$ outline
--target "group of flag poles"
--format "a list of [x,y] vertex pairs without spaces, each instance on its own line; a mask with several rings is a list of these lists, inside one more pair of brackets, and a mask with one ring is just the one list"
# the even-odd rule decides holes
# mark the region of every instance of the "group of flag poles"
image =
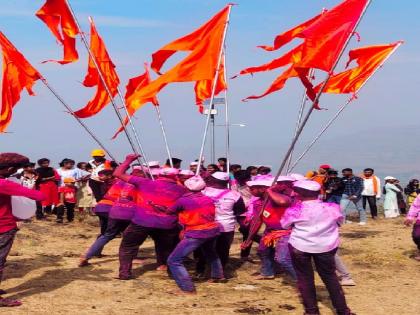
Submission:
[[[39,78],[66,109],[110,157],[116,159],[81,119],[97,114],[107,103],[111,103],[121,125],[120,131],[124,132],[134,153],[141,155],[140,164],[149,168],[148,160],[131,115],[148,101],[153,103],[162,133],[170,165],[173,166],[172,157],[156,94],[166,85],[173,82],[196,82],[195,88],[197,104],[202,106],[202,102],[205,98],[209,99],[203,135],[198,158],[200,164],[204,159],[204,151],[215,104],[215,96],[223,91],[225,102],[225,135],[227,166],[229,170],[230,163],[230,122],[227,90],[226,49],[226,40],[231,11],[233,4],[229,4],[209,21],[193,32],[168,44],[153,55],[152,69],[161,76],[157,79],[151,82],[146,66],[145,82],[138,83],[129,94],[129,86],[125,98],[118,87],[119,79],[102,40],[97,33],[92,18],[88,17],[91,27],[91,46],[88,41],[68,0],[46,0],[46,4],[37,13],[64,46],[64,60],[58,62],[62,64],[78,60],[74,37],[79,33],[89,56],[88,74],[85,79],[84,86],[98,85],[95,108],[86,110],[92,101],[84,108],[75,112],[51,86],[43,76],[37,72],[5,38],[1,46],[11,45],[22,62],[34,73],[28,81],[19,82],[21,90],[25,87],[31,95],[32,84]],[[292,77],[299,77],[306,88],[300,104],[294,135],[273,181],[274,184],[281,174],[291,172],[350,103],[355,99],[357,94],[376,72],[398,48],[402,42],[389,45],[364,47],[366,49],[378,47],[379,51],[374,50],[370,57],[365,53],[365,65],[358,59],[356,51],[351,51],[350,61],[357,59],[360,69],[355,68],[355,75],[352,68],[335,76],[334,71],[370,4],[372,0],[344,0],[344,2],[332,9],[333,13],[327,11],[276,37],[274,47],[258,46],[269,51],[276,50],[295,38],[303,38],[305,42],[284,55],[263,66],[244,69],[241,74],[272,70],[290,64],[292,66],[282,74],[262,96],[250,96],[248,99],[259,98],[283,88],[286,81]],[[323,93],[349,93],[347,85],[338,92],[331,92],[330,80],[340,83],[340,74],[353,85],[353,95],[337,112],[297,159],[292,164],[292,155],[298,140],[318,104]],[[175,53],[183,50],[192,52],[189,56],[162,75],[160,69],[167,59]],[[317,37],[322,31],[326,26],[330,32],[325,45],[338,42],[335,48],[318,46]],[[316,68],[327,72],[326,80],[314,88],[311,80]],[[320,56],[324,53],[329,52],[328,48],[333,51],[325,62],[317,60],[307,52],[312,49]],[[10,108],[14,107],[20,96],[9,96],[13,91],[2,91],[2,101],[12,99]],[[102,55],[98,58],[92,50],[93,32],[102,49]],[[114,98],[117,94],[127,117],[124,121]],[[312,105],[305,114],[305,109],[308,99],[312,100]],[[100,95],[101,85],[109,98]],[[92,76],[99,80],[93,84],[88,79],[92,80]],[[204,69],[207,64],[212,64],[213,69]],[[212,53],[202,56],[208,49],[212,49]],[[62,34],[56,29],[61,22]],[[62,21],[57,23],[54,19],[58,15]],[[183,66],[190,71],[182,73]],[[265,211],[266,199],[261,211]],[[104,69],[102,63],[106,63],[108,67]],[[114,81],[108,81],[114,74]],[[3,120],[3,106],[0,117]],[[60,15],[53,10],[61,10]],[[130,125],[131,133],[126,126]],[[197,175],[201,172],[198,166]],[[6,54],[4,46],[2,54]],[[305,53],[311,57],[307,59]],[[109,70],[111,74],[103,72]],[[92,74],[93,68],[96,72]]]

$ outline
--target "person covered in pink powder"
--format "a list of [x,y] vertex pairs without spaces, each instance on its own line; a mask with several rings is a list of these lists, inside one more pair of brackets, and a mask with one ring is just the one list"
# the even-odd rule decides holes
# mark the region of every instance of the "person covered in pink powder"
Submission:
[[[46,198],[42,192],[24,187],[17,183],[7,180],[14,173],[25,164],[29,163],[29,159],[26,157],[16,153],[0,153],[0,283],[1,281],[7,257],[12,247],[15,236],[18,230],[17,225],[17,221],[12,212],[12,196],[20,196],[29,198],[38,201],[42,201]],[[1,297],[1,295],[7,293],[0,289],[0,307],[7,307],[20,306],[22,302]]]
[[333,305],[338,315],[351,315],[353,314],[347,305],[345,296],[336,273],[336,269],[335,256],[340,243],[339,234],[339,227],[345,220],[338,204],[326,203],[318,199],[322,185],[314,181],[304,180],[294,182],[293,188],[300,202],[287,209],[280,222],[284,229],[292,228],[289,241],[289,248],[292,261],[297,276],[298,288],[301,294],[306,315],[313,315],[320,314],[317,302],[317,298],[314,277],[314,269],[312,263],[314,263],[317,271],[328,291]]
[[413,224],[413,228],[412,237],[414,242],[417,246],[418,250],[417,254],[414,257],[415,260],[420,261],[420,196],[419,194],[414,201],[411,206],[404,222],[405,226],[409,226]]

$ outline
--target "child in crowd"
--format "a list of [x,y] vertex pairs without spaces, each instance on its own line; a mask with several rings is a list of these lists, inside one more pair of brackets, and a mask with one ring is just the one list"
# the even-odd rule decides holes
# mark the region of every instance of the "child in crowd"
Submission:
[[60,187],[58,191],[59,191],[59,204],[57,208],[57,218],[56,223],[63,223],[63,219],[65,210],[67,210],[67,218],[68,222],[72,222],[74,219],[74,211],[77,201],[76,197],[77,191],[75,184],[76,180],[72,177],[68,177],[63,179],[64,186]]

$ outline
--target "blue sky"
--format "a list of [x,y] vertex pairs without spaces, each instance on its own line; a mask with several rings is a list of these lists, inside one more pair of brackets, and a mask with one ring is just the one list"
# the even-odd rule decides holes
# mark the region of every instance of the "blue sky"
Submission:
[[[418,123],[420,112],[418,93],[420,86],[420,43],[418,37],[420,33],[420,2],[412,0],[396,1],[384,1],[374,0],[359,28],[362,42],[352,41],[350,47],[387,43],[402,39],[406,42],[360,93],[359,99],[348,109],[306,160],[302,164],[302,170],[324,162],[343,167],[339,156],[329,155],[325,162],[324,150],[333,150],[339,144],[348,143],[340,154],[354,162],[355,168],[375,164],[376,158],[363,156],[368,147],[360,152],[354,146],[357,142],[372,141],[380,161],[382,153],[394,152],[394,141],[406,142],[404,149],[407,156],[419,153],[416,142],[420,134]],[[129,78],[140,74],[144,61],[150,61],[150,55],[166,43],[191,31],[203,23],[225,5],[226,1],[186,0],[124,0],[117,2],[109,0],[72,0],[71,3],[85,31],[88,31],[87,16],[92,15],[113,59],[122,82],[122,90]],[[284,90],[260,100],[244,103],[240,100],[249,95],[261,93],[280,72],[277,71],[229,81],[229,99],[232,123],[244,123],[246,127],[232,127],[232,160],[244,164],[268,164],[277,167],[292,135],[302,90],[299,82],[291,80]],[[0,135],[0,151],[14,151],[24,153],[35,159],[45,156],[57,161],[65,157],[87,160],[90,150],[97,146],[64,110],[40,82],[35,87],[36,97],[23,96],[14,113],[14,119],[7,134]],[[336,4],[338,0],[237,0],[238,5],[233,8],[227,42],[227,69],[229,77],[245,67],[260,64],[280,55],[283,51],[270,53],[257,49],[256,45],[271,44],[275,35]],[[81,86],[86,71],[87,55],[82,44],[78,41],[79,62],[70,65],[40,64],[42,60],[60,58],[62,51],[43,23],[33,15],[44,0],[1,0],[0,28],[75,110],[83,107],[96,90]],[[193,83],[171,84],[161,92],[159,97],[173,155],[189,161],[197,157],[205,118],[197,113],[194,103]],[[164,160],[165,152],[155,113],[151,106],[146,106],[137,113],[135,121],[146,151],[151,159]],[[104,111],[86,122],[104,141],[120,160],[130,149],[123,135],[115,141],[109,140],[119,123],[109,105]],[[324,96],[321,103],[329,111],[316,112],[302,138],[300,149],[334,113],[347,97],[341,96]],[[223,126],[217,129],[217,155],[224,156],[224,143]],[[410,139],[406,139],[406,129],[410,127]],[[221,114],[218,124],[223,124]],[[318,73],[320,80],[324,74]],[[179,59],[174,58],[170,65]]]

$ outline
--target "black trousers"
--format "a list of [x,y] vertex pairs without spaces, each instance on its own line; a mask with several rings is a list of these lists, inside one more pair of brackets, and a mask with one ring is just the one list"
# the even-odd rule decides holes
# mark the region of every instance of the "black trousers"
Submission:
[[0,233],[0,284],[2,279],[2,278],[5,265],[7,257],[12,247],[15,236],[17,232],[17,229],[13,229],[4,233]]
[[91,188],[96,201],[98,202],[102,199],[103,199],[104,194],[103,187],[104,183],[91,179],[90,179],[88,183],[89,183],[89,187]]
[[99,212],[95,214],[98,216],[100,225],[100,235],[104,235],[105,232],[107,228],[108,224],[108,213],[106,212]]
[[362,199],[363,207],[366,211],[366,203],[370,204],[369,205],[370,210],[372,218],[378,217],[377,216],[378,214],[376,200],[376,196],[362,196]]
[[298,288],[301,294],[306,314],[319,314],[314,277],[314,271],[312,261],[314,262],[317,272],[324,283],[329,293],[333,305],[338,315],[350,315],[351,312],[346,303],[345,296],[336,274],[335,256],[337,249],[323,253],[307,253],[298,250],[289,244],[289,248],[293,265],[297,275],[298,284]]
[[[216,241],[216,251],[220,259],[223,268],[224,270],[229,260],[230,250],[234,237],[234,231],[230,232],[221,232]],[[200,248],[194,252],[195,259],[197,260],[196,265],[196,273],[204,273],[206,266],[206,257],[202,252]]]
[[63,220],[65,211],[66,211],[68,221],[71,222],[74,220],[74,215],[75,203],[70,203],[64,202],[64,205],[61,205],[57,207],[57,219],[59,220]]
[[179,229],[177,228],[168,230],[155,228],[145,227],[132,223],[131,223],[124,232],[119,251],[119,256],[120,264],[119,275],[121,279],[127,279],[131,277],[132,269],[132,262],[134,258],[136,258],[140,247],[149,236],[154,240],[157,254],[158,265],[165,264],[169,256],[175,248],[179,238]]
[[[242,234],[243,240],[244,241],[246,241],[248,239],[250,227],[249,225],[245,225],[240,222],[239,232]],[[247,258],[250,254],[252,246],[249,246],[249,247],[245,249],[241,249],[241,253],[240,254],[241,258]],[[258,244],[260,243],[261,237],[260,235],[255,235],[253,238],[253,242],[257,243]]]

